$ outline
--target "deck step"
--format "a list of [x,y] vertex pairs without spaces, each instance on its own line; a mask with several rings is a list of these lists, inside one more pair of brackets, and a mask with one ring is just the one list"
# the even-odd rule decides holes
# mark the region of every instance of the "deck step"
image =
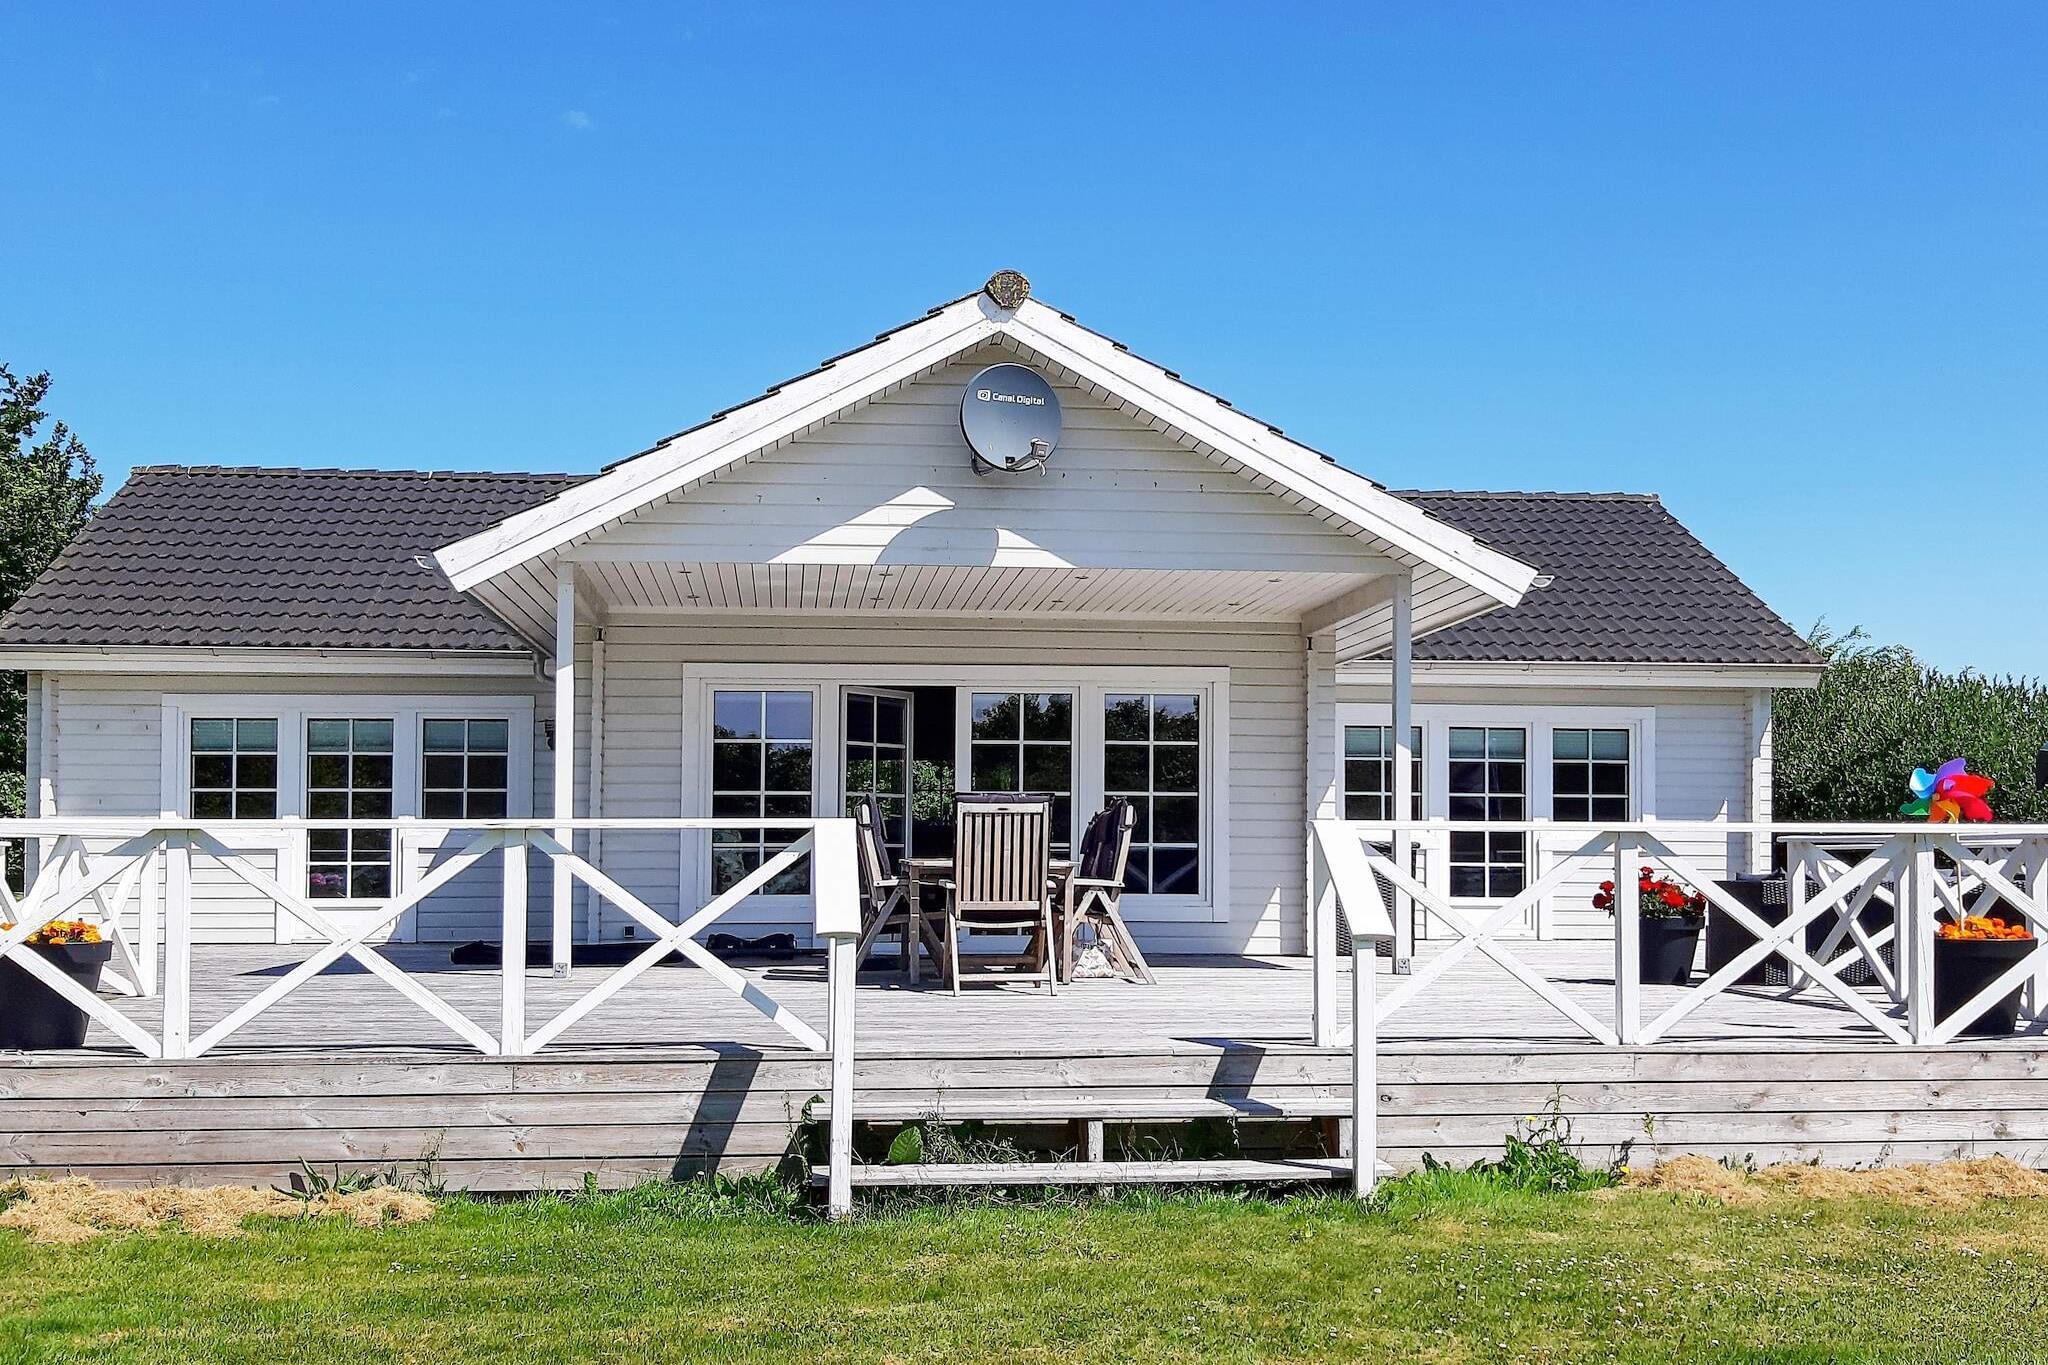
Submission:
[[[1131,1123],[1177,1121],[1214,1118],[1278,1122],[1350,1116],[1353,1108],[1349,1096],[1307,1096],[1278,1099],[1235,1097],[1028,1098],[1020,1099],[997,1092],[982,1097],[955,1093],[940,1096],[937,1105],[930,1096],[899,1100],[858,1097],[855,1104],[856,1123],[964,1122],[969,1120],[1023,1124],[1080,1120]],[[823,1098],[811,1108],[810,1117],[820,1122],[830,1120],[830,1100]]]
[[[882,1165],[855,1165],[850,1180],[855,1187],[1030,1186],[1132,1184],[1197,1184],[1255,1182],[1288,1183],[1324,1183],[1350,1180],[1353,1163],[1347,1157],[1287,1160],[1183,1160],[1154,1162],[1096,1161]],[[822,1168],[812,1173],[813,1184],[826,1184],[827,1173]],[[1382,1161],[1382,1172],[1392,1170]]]

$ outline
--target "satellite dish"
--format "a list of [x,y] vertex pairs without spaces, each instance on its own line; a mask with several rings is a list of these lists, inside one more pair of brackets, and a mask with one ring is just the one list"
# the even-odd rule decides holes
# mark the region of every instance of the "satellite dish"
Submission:
[[1016,363],[1002,363],[982,369],[968,382],[961,403],[961,428],[973,455],[976,473],[1000,470],[1015,472],[1043,468],[1058,442],[1061,424],[1060,401],[1050,384],[1036,371]]

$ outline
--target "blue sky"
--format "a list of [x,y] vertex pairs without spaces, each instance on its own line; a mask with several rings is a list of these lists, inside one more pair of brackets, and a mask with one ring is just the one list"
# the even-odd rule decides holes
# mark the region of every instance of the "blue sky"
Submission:
[[11,142],[0,200],[0,361],[55,373],[55,401],[117,481],[130,464],[195,462],[589,470],[1016,266],[1044,298],[1391,486],[1654,490],[1797,626],[1861,624],[1944,665],[2048,674],[2048,80],[2048,7],[2036,5],[1003,6],[27,5],[0,0],[0,99]]

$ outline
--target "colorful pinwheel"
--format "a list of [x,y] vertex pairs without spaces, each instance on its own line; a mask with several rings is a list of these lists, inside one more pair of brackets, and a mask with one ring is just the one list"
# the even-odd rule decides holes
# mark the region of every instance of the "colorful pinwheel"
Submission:
[[1915,769],[1909,784],[1913,799],[1900,807],[1900,815],[1925,816],[1931,823],[1990,822],[1995,818],[1984,798],[1996,785],[1989,777],[1967,773],[1966,759],[1956,758],[1944,764],[1933,774],[1922,768]]

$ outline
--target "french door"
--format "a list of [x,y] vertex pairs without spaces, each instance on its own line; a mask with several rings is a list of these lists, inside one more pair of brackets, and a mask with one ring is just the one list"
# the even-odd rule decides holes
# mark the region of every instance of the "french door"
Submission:
[[910,853],[911,749],[914,695],[905,691],[846,688],[843,693],[843,788],[848,816],[859,796],[872,797],[876,803],[882,840],[893,860],[900,860]]

